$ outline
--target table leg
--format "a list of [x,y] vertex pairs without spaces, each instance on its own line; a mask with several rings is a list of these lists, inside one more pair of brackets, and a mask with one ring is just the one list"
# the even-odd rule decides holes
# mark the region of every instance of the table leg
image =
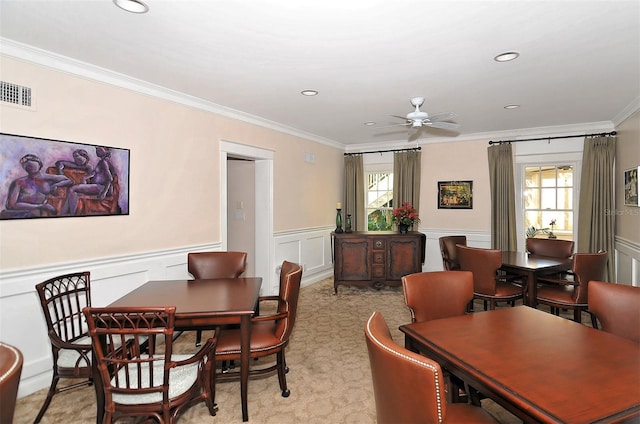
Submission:
[[[98,362],[95,354],[92,348],[92,377],[94,388],[96,395],[96,424],[100,424],[103,422],[104,410],[104,390],[100,372],[98,366]],[[103,341],[103,347],[106,343],[106,341]]]
[[536,307],[537,287],[537,280],[535,272],[531,271],[526,273],[525,277],[526,279],[526,286],[525,305],[535,308]]
[[248,421],[248,409],[247,405],[248,391],[249,361],[250,353],[250,343],[251,321],[249,315],[243,315],[241,318],[241,355],[240,384],[241,394],[242,416],[243,422]]

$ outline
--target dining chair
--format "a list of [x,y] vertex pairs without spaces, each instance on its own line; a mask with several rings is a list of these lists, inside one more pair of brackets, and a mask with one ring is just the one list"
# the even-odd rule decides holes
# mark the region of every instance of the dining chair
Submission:
[[[258,376],[277,371],[282,397],[288,397],[291,393],[287,387],[286,378],[287,368],[285,356],[285,349],[288,345],[295,324],[302,273],[302,266],[284,260],[281,267],[279,294],[275,296],[260,296],[259,301],[269,304],[274,313],[267,315],[259,315],[251,318],[250,357],[255,359],[276,354],[276,361],[274,365],[249,370],[249,376]],[[216,351],[216,360],[239,360],[241,351],[240,347],[241,339],[240,329],[235,328],[221,330]],[[239,371],[229,371],[218,373],[218,381],[225,381],[239,378]]]
[[443,269],[447,271],[460,270],[460,265],[457,256],[456,244],[467,246],[467,238],[463,235],[458,235],[456,236],[443,236],[439,238],[439,243],[443,264]]
[[194,354],[178,355],[173,353],[173,337],[175,321],[175,306],[161,307],[84,308],[83,312],[87,321],[104,395],[105,407],[102,422],[106,424],[114,422],[123,417],[153,417],[161,423],[175,423],[179,415],[194,403],[205,402],[211,416],[216,416],[217,407],[214,403],[215,395],[215,358],[216,338],[211,338]]
[[0,423],[4,423],[11,424],[13,421],[21,373],[23,365],[23,356],[20,350],[13,346],[0,342]]
[[574,252],[575,242],[570,240],[553,239],[543,238],[526,238],[526,251],[533,255],[550,257],[566,259],[571,258]]
[[[412,323],[428,321],[455,316],[463,315],[468,312],[470,303],[474,298],[473,285],[473,274],[468,271],[436,271],[410,274],[401,278],[405,303],[410,310]],[[447,389],[446,393],[448,402],[457,402],[461,401],[460,391],[465,385],[463,381],[443,370],[443,375],[445,379]]]
[[573,255],[571,271],[567,274],[567,278],[557,279],[558,278],[540,277],[538,279],[539,286],[537,290],[536,302],[550,307],[552,313],[559,315],[560,309],[569,309],[574,311],[574,321],[581,323],[581,319],[582,311],[588,310],[588,287],[589,281],[597,280],[602,281],[605,275],[607,260],[607,252],[601,251],[597,253],[577,253]]
[[464,271],[471,271],[473,275],[474,299],[479,299],[484,301],[486,311],[488,302],[489,309],[494,310],[497,302],[507,301],[514,305],[515,300],[523,298],[523,288],[509,280],[506,276],[498,274],[498,271],[502,265],[502,253],[500,250],[471,247],[460,245],[456,245],[458,258],[460,265],[460,269]]
[[[236,251],[221,251],[217,252],[194,252],[188,253],[187,261],[188,271],[195,279],[236,278],[240,277],[245,272],[247,260],[247,253]],[[201,345],[202,333],[203,329],[199,327],[196,331],[196,339],[195,344],[197,348]]]
[[600,281],[590,281],[588,287],[588,311],[591,315],[593,328],[599,328],[598,322],[602,330],[633,341],[640,344],[640,287],[633,286]]
[[371,370],[378,424],[405,423],[495,423],[494,418],[481,408],[467,403],[446,403],[444,378],[440,365],[431,359],[402,347],[393,341],[387,324],[382,314],[376,310],[367,321],[364,330]]
[[[52,351],[53,363],[53,370],[51,384],[44,402],[34,421],[36,423],[40,422],[51,402],[54,395],[65,391],[92,384],[92,367],[91,363],[92,351],[91,342],[82,309],[91,306],[90,272],[80,272],[61,275],[50,279],[36,285],[35,287],[38,294],[46,323]],[[61,378],[68,379],[84,379],[59,388],[57,386]]]

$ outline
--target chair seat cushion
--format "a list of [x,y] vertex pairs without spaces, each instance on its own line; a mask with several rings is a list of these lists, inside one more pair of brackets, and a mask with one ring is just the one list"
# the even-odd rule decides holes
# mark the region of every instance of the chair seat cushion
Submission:
[[[176,367],[170,370],[169,379],[169,398],[172,399],[184,393],[191,388],[198,378],[199,367],[199,363],[196,362],[192,364]],[[136,404],[145,404],[162,402],[162,393],[136,394],[129,394],[113,393],[113,400],[115,403],[131,405]],[[164,361],[158,361],[154,363],[153,372],[153,380],[158,386],[163,384]],[[130,369],[129,375],[131,383],[131,388],[137,388],[137,382],[138,374],[136,369]],[[149,382],[148,369],[143,368],[142,385],[145,388],[149,387]],[[172,355],[172,361],[179,361],[189,359],[192,355]],[[119,370],[118,375],[121,386],[126,380],[126,374],[124,370]],[[111,381],[113,386],[117,385],[115,376]]]
[[[75,368],[76,366],[81,367],[90,367],[92,358],[91,351],[87,351],[87,359],[83,358],[77,350],[69,349],[60,349],[58,356],[57,366],[61,368]],[[91,346],[91,338],[88,336],[84,336],[73,342],[74,344]]]
[[[550,302],[562,305],[573,306],[577,305],[573,298],[574,290],[574,286],[554,285],[542,285],[537,290],[537,300],[541,302]],[[585,304],[579,304],[579,306],[588,306]]]
[[[272,349],[283,344],[285,342],[275,336],[275,329],[276,323],[273,321],[267,321],[263,322],[257,322],[252,325],[251,332],[251,354]],[[223,329],[218,340],[216,351],[216,355],[240,355],[240,329]]]

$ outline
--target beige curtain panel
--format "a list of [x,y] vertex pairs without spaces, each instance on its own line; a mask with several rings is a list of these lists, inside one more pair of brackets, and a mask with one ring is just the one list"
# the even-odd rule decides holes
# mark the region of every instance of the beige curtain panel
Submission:
[[[409,202],[415,207],[419,214],[421,171],[421,151],[394,152],[394,165],[393,174],[394,178],[393,187],[393,202],[394,208],[400,207],[403,202]],[[417,228],[412,229],[417,231]]]
[[345,181],[343,213],[346,220],[346,214],[351,214],[353,231],[365,231],[367,223],[364,210],[365,200],[365,185],[364,178],[363,159],[362,155],[350,155],[344,157]]
[[577,251],[581,253],[594,253],[605,249],[608,257],[606,276],[607,281],[614,281],[615,277],[614,268],[614,228],[615,224],[614,201],[614,170],[616,137],[585,137],[582,165],[579,202],[578,233]]
[[515,206],[515,191],[512,146],[510,144],[502,144],[488,147],[488,157],[490,177],[491,203],[491,244],[493,249],[499,249],[505,251],[517,251],[517,245],[516,221]]

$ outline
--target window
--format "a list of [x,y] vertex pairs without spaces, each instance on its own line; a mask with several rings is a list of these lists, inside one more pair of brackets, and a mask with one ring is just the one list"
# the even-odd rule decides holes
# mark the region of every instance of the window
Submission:
[[534,166],[528,165],[524,166],[524,185],[523,190],[524,212],[524,226],[526,230],[532,227],[539,230],[551,231],[559,238],[573,240],[574,204],[574,165],[570,164],[564,165],[540,165]]
[[368,231],[386,231],[392,229],[391,213],[393,208],[393,172],[366,172],[366,210],[368,226]]

